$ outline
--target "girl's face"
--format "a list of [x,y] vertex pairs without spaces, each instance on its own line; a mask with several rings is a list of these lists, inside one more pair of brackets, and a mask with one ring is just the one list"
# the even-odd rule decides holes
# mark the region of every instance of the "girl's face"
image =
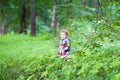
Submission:
[[65,32],[61,32],[60,35],[61,39],[65,39],[67,36]]

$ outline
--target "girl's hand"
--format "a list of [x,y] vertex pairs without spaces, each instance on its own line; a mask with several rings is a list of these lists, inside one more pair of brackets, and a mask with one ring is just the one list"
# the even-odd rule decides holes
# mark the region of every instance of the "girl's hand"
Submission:
[[63,49],[61,53],[64,54],[65,51]]

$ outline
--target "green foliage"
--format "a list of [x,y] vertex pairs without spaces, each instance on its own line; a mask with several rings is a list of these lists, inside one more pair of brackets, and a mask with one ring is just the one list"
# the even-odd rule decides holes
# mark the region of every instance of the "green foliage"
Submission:
[[[19,80],[37,80],[41,79],[46,80],[91,80],[102,80],[106,79],[111,80],[119,80],[120,76],[119,70],[120,70],[119,65],[120,67],[119,46],[120,44],[117,44],[117,46],[111,42],[104,42],[104,43],[100,41],[99,43],[95,43],[97,40],[93,43],[91,38],[88,48],[79,53],[79,48],[76,52],[75,49],[74,49],[78,44],[76,46],[75,45],[76,43],[80,43],[78,41],[74,42],[74,39],[72,45],[74,45],[75,47],[72,47],[73,51],[69,62],[68,63],[66,58],[64,59],[59,58],[56,54],[56,50],[53,49],[54,45],[53,40],[50,40],[49,37],[51,36],[48,36],[44,38],[44,34],[43,36],[32,37],[24,35],[3,35],[5,36],[0,36],[0,44],[2,45],[0,48],[0,50],[3,52],[0,52],[0,79],[3,80],[14,80],[12,79]],[[87,40],[82,42],[85,42],[81,44],[79,44],[80,45],[85,45],[83,44],[87,42]],[[97,46],[100,42],[102,45],[98,47]],[[75,34],[74,34],[70,36],[73,37],[74,37]],[[95,46],[95,48],[91,48],[91,46]],[[82,39],[83,35],[82,37],[81,35],[81,41]],[[80,52],[81,50],[83,48],[80,48]],[[92,38],[94,38],[95,39],[94,36]],[[76,32],[71,32],[74,33]],[[78,38],[77,36],[76,39]],[[43,45],[45,46],[40,46]]]
[[[87,9],[92,11],[83,11],[83,13],[77,9],[81,6],[78,7],[73,10],[77,10],[74,14],[78,12],[82,14],[82,16],[78,15],[75,15],[80,18],[74,18],[70,20],[71,26],[67,29],[71,32],[69,36],[71,40],[71,57],[69,63],[66,58],[59,58],[56,53],[57,52],[58,38],[52,39],[50,39],[54,37],[49,33],[45,31],[41,32],[44,34],[40,34],[35,37],[31,37],[26,35],[4,35],[0,36],[0,80],[53,80],[119,80],[120,78],[120,39],[119,34],[120,30],[119,25],[119,5],[117,1],[109,0],[111,1],[106,3],[104,2],[101,3],[103,12],[101,11],[97,7],[94,11],[94,8],[88,7]],[[43,26],[44,24],[37,19],[38,24],[36,25],[40,27],[40,30]],[[66,22],[63,22],[66,24],[62,25],[63,27],[67,26]],[[79,4],[76,2],[77,1],[73,2],[75,8],[75,4]],[[49,28],[47,27],[42,30],[44,30],[44,29],[48,30]],[[69,6],[64,4],[64,7]],[[65,11],[60,14],[65,14]],[[61,8],[60,4],[58,8]],[[97,9],[98,9],[98,12],[96,13]],[[65,2],[61,3],[62,4]],[[111,12],[112,9],[112,14]],[[67,16],[62,16],[65,17]]]

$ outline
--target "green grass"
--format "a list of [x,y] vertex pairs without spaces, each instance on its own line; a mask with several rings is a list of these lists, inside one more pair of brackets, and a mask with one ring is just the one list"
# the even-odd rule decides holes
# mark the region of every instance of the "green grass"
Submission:
[[28,80],[32,80],[33,79],[29,79],[33,74],[35,70],[40,68],[41,67],[45,68],[43,67],[45,66],[41,66],[46,62],[43,60],[47,59],[52,58],[51,55],[56,55],[57,46],[56,48],[54,40],[52,36],[48,34],[44,34],[46,35],[40,35],[35,37],[31,37],[27,35],[4,35],[0,36],[0,80],[11,80],[15,79],[20,80],[24,80],[28,79]]
[[[95,49],[91,50],[89,48],[85,50],[83,50],[83,53],[78,51],[74,52],[75,53],[71,55],[70,62],[68,62],[67,63],[66,58],[62,59],[58,57],[56,53],[57,51],[57,47],[56,45],[58,44],[57,40],[53,39],[51,35],[45,34],[47,35],[40,35],[35,37],[31,37],[27,35],[4,35],[0,36],[0,80],[119,80],[120,76],[120,63],[119,46],[120,44],[114,45],[114,44],[107,41],[108,42],[102,43],[105,44],[100,47],[96,47]],[[76,46],[80,47],[81,45],[74,42],[72,44],[72,51]],[[92,43],[91,46],[93,45]]]
[[18,56],[22,54],[25,55],[25,54],[28,55],[34,55],[38,54],[36,55],[47,54],[56,54],[56,50],[57,50],[55,46],[55,43],[52,41],[55,41],[51,39],[50,41],[49,37],[51,36],[45,36],[47,35],[43,36],[32,37],[25,35],[2,35],[4,36],[0,36],[0,54],[1,58],[13,56]]

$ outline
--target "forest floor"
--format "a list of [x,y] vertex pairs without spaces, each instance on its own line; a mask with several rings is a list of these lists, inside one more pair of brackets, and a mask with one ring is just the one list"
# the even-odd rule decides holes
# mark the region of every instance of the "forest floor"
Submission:
[[[93,49],[91,54],[90,51],[90,49],[86,50],[86,54],[80,54],[80,52],[79,51],[71,55],[70,61],[68,63],[65,57],[62,59],[57,56],[58,39],[53,38],[51,35],[47,34],[44,35],[39,35],[35,37],[31,37],[27,35],[4,35],[0,36],[0,80],[120,80],[120,65],[119,48],[120,50],[119,44],[120,46],[119,42],[118,44],[108,42],[108,41],[104,43],[101,42],[101,44],[103,44],[99,49],[99,47],[94,50]],[[74,45],[76,45],[75,42]],[[74,50],[76,49],[75,47]]]
[[42,36],[32,37],[25,35],[2,35],[4,36],[0,36],[0,56],[3,58],[7,56],[9,57],[10,56],[16,56],[14,55],[19,56],[17,55],[21,54],[19,55],[24,54],[30,55],[35,54],[41,55],[42,54],[55,54],[57,49],[56,50],[55,43],[53,42],[54,40],[47,39],[47,38]]

